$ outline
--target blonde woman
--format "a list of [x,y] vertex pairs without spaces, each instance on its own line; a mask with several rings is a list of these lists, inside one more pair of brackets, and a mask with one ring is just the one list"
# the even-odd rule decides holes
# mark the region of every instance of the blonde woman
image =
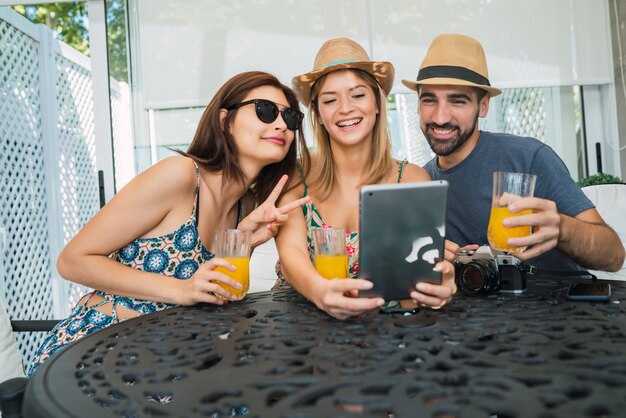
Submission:
[[[282,227],[276,239],[281,261],[277,270],[279,277],[274,289],[292,287],[329,314],[339,319],[345,319],[384,305],[385,301],[380,298],[358,298],[358,291],[371,288],[372,282],[358,278],[358,264],[359,188],[367,184],[399,183],[427,181],[431,178],[423,169],[407,162],[394,160],[391,156],[391,144],[387,128],[385,98],[393,86],[394,70],[389,62],[372,62],[360,44],[346,38],[328,40],[317,53],[313,71],[293,78],[292,84],[300,102],[309,108],[310,121],[314,130],[318,153],[311,159],[311,166],[303,165],[303,183],[286,194],[284,199],[288,201],[309,196],[311,202],[303,206],[301,211],[294,211]],[[325,280],[315,269],[312,262],[313,248],[311,229],[321,227],[346,228],[346,251],[348,256],[350,280]],[[450,262],[439,262],[435,268],[443,273],[443,285],[419,283],[411,294],[412,301],[407,304],[440,308],[448,302],[456,291],[453,268]]]

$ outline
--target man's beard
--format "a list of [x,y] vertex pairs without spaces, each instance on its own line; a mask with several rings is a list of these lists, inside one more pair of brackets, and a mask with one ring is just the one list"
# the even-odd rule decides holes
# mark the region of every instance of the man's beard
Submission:
[[[432,151],[438,156],[448,156],[463,146],[466,142],[474,133],[478,123],[478,111],[475,116],[473,126],[468,130],[463,132],[459,131],[459,127],[456,125],[448,123],[448,124],[441,125],[431,122],[426,124],[424,134],[429,144]],[[439,139],[431,136],[431,129],[452,129],[456,130],[456,135],[448,139]]]

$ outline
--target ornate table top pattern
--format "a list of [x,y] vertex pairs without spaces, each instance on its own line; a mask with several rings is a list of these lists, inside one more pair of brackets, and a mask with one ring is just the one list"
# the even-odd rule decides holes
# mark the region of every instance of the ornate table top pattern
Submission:
[[606,304],[564,302],[565,287],[536,287],[542,298],[528,293],[520,297],[497,295],[482,298],[459,296],[442,311],[424,311],[412,317],[373,312],[343,323],[332,318],[292,291],[258,293],[224,307],[210,306],[180,307],[133,319],[91,335],[48,361],[37,373],[27,389],[25,416],[223,417],[232,416],[300,418],[318,416],[427,417],[522,416],[547,417],[575,417],[623,416],[626,407],[626,286],[615,283],[613,302]]

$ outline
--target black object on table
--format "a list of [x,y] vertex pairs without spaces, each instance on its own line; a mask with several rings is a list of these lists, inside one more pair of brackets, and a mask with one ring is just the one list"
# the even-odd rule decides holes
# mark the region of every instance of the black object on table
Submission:
[[[28,380],[24,377],[17,377],[1,382],[0,383],[0,416],[7,418],[21,418],[24,393]],[[11,320],[10,323],[13,332],[46,332],[52,330],[59,320]]]
[[132,319],[89,336],[49,359],[28,384],[24,407],[25,417],[133,417],[150,416],[173,417],[362,417],[579,417],[624,416],[626,409],[626,284],[613,282],[613,300],[609,303],[568,302],[564,299],[567,283],[546,281],[529,284],[529,292],[520,296],[492,295],[484,298],[459,295],[441,311],[423,310],[415,316],[386,315],[374,311],[343,323],[330,317],[293,291],[266,292],[249,295],[242,301],[224,307],[212,306],[180,307]]

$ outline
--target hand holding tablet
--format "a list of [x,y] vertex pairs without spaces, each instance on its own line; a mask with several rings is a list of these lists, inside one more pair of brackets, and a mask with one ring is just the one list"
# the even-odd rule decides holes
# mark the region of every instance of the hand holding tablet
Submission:
[[359,297],[382,297],[386,300],[409,299],[417,283],[422,281],[434,284],[441,284],[441,273],[433,270],[436,261],[443,259],[448,185],[446,181],[430,181],[432,182],[373,185],[362,187],[360,197],[360,244],[359,261],[360,277],[370,280],[374,285],[372,289],[360,291]]

